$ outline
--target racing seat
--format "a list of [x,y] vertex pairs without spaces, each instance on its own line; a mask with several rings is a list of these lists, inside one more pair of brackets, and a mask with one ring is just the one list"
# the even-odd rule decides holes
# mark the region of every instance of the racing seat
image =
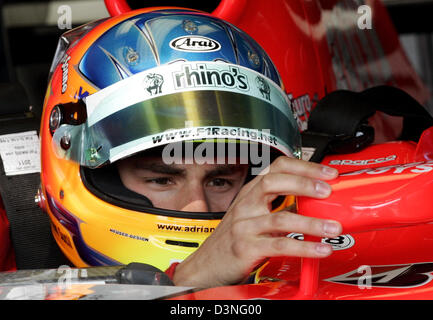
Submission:
[[392,116],[401,117],[403,120],[401,133],[397,140],[408,140],[417,142],[425,130],[433,125],[433,118],[423,105],[406,92],[396,87],[385,85],[380,85],[358,92],[347,90],[336,90],[324,96],[313,110],[308,120],[308,129],[302,132],[302,147],[310,147],[315,150],[309,161],[320,162],[328,154],[345,154],[352,153],[362,150],[374,142],[375,130],[368,122],[368,118],[373,116],[378,111]]

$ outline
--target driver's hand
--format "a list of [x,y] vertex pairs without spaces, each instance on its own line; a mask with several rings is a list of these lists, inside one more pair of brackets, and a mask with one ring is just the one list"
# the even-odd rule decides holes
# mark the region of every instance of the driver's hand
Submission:
[[306,196],[316,198],[327,198],[331,192],[330,185],[324,181],[336,178],[338,174],[337,170],[326,166],[282,156],[275,160],[270,166],[267,174],[257,176],[242,188],[213,234],[192,254],[175,269],[174,280],[175,285],[200,287],[201,288],[235,284],[245,279],[254,268],[266,258],[278,256],[288,256],[321,258],[329,256],[332,252],[332,246],[318,242],[299,241],[285,236],[291,232],[295,232],[313,236],[330,238],[338,236],[343,230],[339,222],[302,216],[286,209],[275,213],[271,213],[271,203],[277,196],[284,195]]

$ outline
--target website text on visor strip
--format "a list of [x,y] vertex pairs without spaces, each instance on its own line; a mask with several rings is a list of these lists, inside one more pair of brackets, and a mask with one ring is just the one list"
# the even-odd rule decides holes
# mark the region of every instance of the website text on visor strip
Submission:
[[[271,80],[259,73],[244,67],[227,63],[209,62],[179,62],[147,70],[127,78],[86,97],[87,121],[80,125],[63,124],[53,134],[53,142],[56,153],[59,157],[77,162],[84,166],[94,167],[123,158],[138,152],[169,143],[190,140],[217,139],[235,139],[267,144],[289,156],[299,157],[300,143],[300,133],[290,108],[288,99],[283,90]],[[69,137],[70,147],[65,151],[61,146],[61,137]],[[160,137],[169,131],[172,135],[170,141]]]

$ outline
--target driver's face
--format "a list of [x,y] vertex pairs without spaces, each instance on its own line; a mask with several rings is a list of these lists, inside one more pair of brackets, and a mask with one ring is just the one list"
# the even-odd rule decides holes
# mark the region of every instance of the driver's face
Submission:
[[226,211],[232,201],[243,185],[248,169],[248,165],[230,164],[165,164],[160,157],[137,157],[122,160],[118,164],[119,174],[124,185],[131,190],[143,195],[150,199],[155,207],[173,210],[195,212],[217,212]]

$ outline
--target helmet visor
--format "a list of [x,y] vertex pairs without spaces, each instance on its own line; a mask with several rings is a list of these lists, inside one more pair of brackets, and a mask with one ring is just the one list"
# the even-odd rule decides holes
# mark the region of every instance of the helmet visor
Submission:
[[[219,139],[242,140],[271,146],[286,155],[298,157],[301,144],[300,134],[286,95],[279,86],[262,75],[249,69],[225,63],[205,62],[187,62],[163,66],[134,75],[102,90],[86,98],[87,121],[80,125],[62,125],[54,132],[53,141],[57,155],[63,158],[75,161],[86,167],[97,167],[126,157],[141,151],[179,141]],[[68,139],[68,148],[64,148],[64,139]]]

